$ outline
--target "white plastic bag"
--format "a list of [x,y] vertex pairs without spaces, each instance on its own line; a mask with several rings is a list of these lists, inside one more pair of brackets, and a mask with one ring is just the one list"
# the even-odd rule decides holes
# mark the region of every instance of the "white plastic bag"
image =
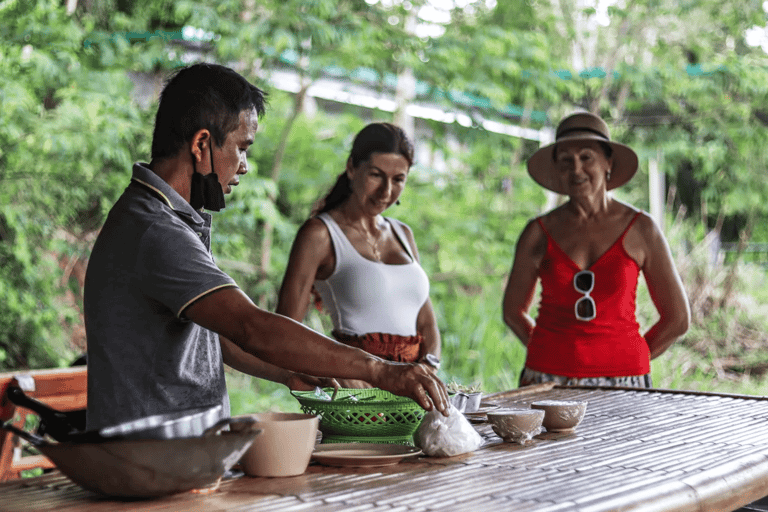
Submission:
[[423,419],[414,436],[415,443],[426,455],[438,457],[449,457],[473,451],[483,445],[483,439],[462,413],[457,410],[454,406],[450,405],[450,413],[448,417],[436,410],[429,411]]

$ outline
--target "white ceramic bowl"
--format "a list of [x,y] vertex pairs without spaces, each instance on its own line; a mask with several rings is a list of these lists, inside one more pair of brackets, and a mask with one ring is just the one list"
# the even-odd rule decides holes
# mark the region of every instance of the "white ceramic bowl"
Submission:
[[243,470],[248,476],[263,477],[282,477],[300,475],[306,470],[316,443],[319,421],[318,416],[308,414],[273,412],[246,415],[257,420],[257,428],[263,431],[257,438],[260,442],[254,442],[239,461]]
[[545,414],[544,411],[535,409],[498,409],[487,413],[488,420],[491,425],[494,432],[507,442],[514,442],[522,444],[541,432],[542,422]]
[[545,415],[543,421],[543,426],[550,432],[570,432],[574,431],[577,425],[583,420],[587,405],[587,401],[567,400],[544,400],[531,403],[531,408],[544,411]]

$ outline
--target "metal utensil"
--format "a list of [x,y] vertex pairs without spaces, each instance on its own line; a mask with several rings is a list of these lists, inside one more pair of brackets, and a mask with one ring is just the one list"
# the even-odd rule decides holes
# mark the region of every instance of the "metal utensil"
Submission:
[[164,439],[201,436],[207,428],[216,424],[222,417],[222,404],[205,407],[149,416],[96,430],[85,431],[85,410],[62,412],[26,395],[19,386],[9,386],[6,393],[11,402],[34,412],[41,418],[41,422],[46,427],[38,433],[47,435],[60,442],[92,442],[116,439],[139,439]]
[[15,405],[26,408],[35,413],[41,418],[41,425],[40,434],[47,434],[58,441],[65,441],[70,440],[72,436],[82,434],[85,429],[85,410],[77,410],[64,412],[56,410],[34,398],[27,396],[19,386],[11,385],[6,389],[6,397]]
[[166,439],[201,436],[210,427],[216,424],[222,417],[222,404],[216,406],[199,408],[164,414],[152,415],[101,429],[98,433],[103,437],[109,438],[142,439]]

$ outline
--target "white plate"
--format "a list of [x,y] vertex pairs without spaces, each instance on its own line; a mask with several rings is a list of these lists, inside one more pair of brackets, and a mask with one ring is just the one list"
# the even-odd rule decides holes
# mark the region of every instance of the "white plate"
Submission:
[[422,453],[420,449],[412,446],[396,444],[358,443],[331,443],[318,445],[312,455],[312,459],[324,465],[344,467],[385,466],[397,464],[405,458],[414,457]]

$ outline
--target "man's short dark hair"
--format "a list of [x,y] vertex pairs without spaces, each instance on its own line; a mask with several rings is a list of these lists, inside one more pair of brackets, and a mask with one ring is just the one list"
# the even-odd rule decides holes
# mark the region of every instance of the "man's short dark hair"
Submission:
[[227,135],[239,126],[241,111],[256,109],[259,118],[264,114],[266,93],[248,82],[245,78],[230,68],[215,64],[201,63],[182,68],[173,74],[163,87],[156,116],[152,145],[152,160],[175,157],[181,149],[199,129],[207,129],[211,132],[214,143],[221,148]]

